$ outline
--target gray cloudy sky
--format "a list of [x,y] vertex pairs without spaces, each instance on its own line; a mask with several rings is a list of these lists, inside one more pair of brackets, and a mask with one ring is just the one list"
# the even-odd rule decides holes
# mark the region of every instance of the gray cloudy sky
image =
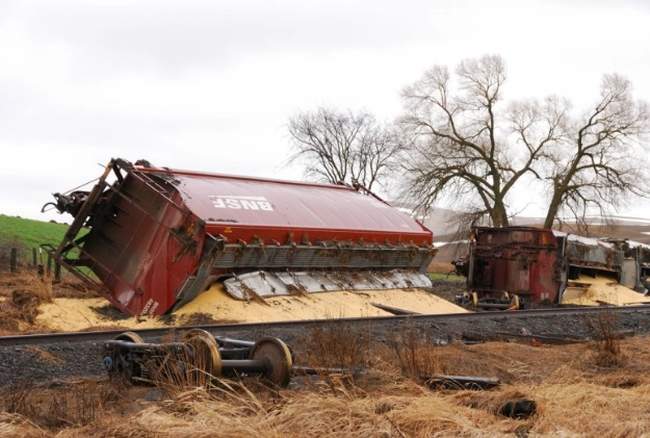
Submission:
[[[301,169],[283,167],[288,151],[286,119],[297,111],[323,105],[366,109],[389,121],[400,112],[399,91],[433,64],[454,64],[461,59],[489,53],[501,53],[508,65],[507,99],[557,93],[571,98],[577,107],[589,104],[597,94],[601,74],[618,71],[632,80],[638,97],[650,100],[650,1],[391,1],[234,1],[144,1],[0,0],[0,213],[42,218],[39,209],[53,191],[61,191],[97,176],[100,170],[96,163],[105,163],[110,157],[145,158],[158,165],[252,175],[300,178]],[[650,217],[649,202],[635,202],[622,213]],[[529,206],[525,213],[536,214],[540,208],[526,194],[516,201]]]

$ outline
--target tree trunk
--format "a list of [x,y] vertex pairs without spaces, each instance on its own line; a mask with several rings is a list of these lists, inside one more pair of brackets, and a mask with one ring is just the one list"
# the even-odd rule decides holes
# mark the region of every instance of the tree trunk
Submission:
[[554,196],[550,203],[544,223],[543,227],[549,229],[553,227],[556,218],[559,210],[560,203],[559,199]]
[[562,191],[557,183],[554,185],[553,194],[548,208],[546,217],[543,226],[548,229],[552,228],[560,208],[562,204]]
[[509,226],[509,222],[505,206],[502,201],[496,201],[490,213],[493,224],[493,226],[498,227],[505,227]]

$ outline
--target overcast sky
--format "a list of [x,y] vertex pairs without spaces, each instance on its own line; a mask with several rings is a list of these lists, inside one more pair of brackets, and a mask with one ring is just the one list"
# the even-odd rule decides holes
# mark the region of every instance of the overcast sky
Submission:
[[[118,156],[134,161],[144,157],[156,165],[250,175],[301,178],[301,168],[283,166],[289,152],[286,119],[299,110],[323,105],[367,109],[383,120],[391,120],[400,113],[399,91],[433,64],[454,64],[462,59],[489,53],[502,54],[508,65],[507,99],[558,93],[571,99],[577,108],[590,104],[597,95],[601,74],[618,71],[633,81],[636,96],[650,101],[650,1],[391,1],[224,1],[140,1],[0,0],[0,213],[45,219],[38,211],[53,191],[62,191],[100,174],[98,164]],[[621,213],[650,217],[650,202],[635,202]],[[538,214],[541,208],[529,194],[517,198],[529,214]]]

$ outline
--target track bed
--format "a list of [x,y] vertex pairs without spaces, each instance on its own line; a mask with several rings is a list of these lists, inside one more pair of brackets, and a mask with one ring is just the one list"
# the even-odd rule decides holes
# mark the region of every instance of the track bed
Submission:
[[[606,317],[611,320],[617,331],[627,334],[650,334],[650,306],[635,306],[624,308],[606,307],[590,308],[548,309],[511,312],[488,312],[468,314],[396,316],[391,317],[301,321],[257,324],[208,325],[198,327],[217,335],[253,340],[266,336],[274,336],[282,339],[293,348],[299,361],[301,352],[301,344],[316,330],[343,327],[353,335],[362,332],[377,342],[390,341],[406,331],[415,330],[423,337],[433,343],[444,344],[456,341],[473,342],[510,339],[537,340],[541,342],[571,342],[590,339],[594,336],[594,323],[600,318]],[[103,375],[102,360],[103,342],[117,336],[118,331],[74,333],[0,337],[0,381],[6,386],[22,381],[39,381]],[[175,332],[179,333],[191,327],[181,327],[174,329],[149,329],[136,331],[147,341],[155,342]]]

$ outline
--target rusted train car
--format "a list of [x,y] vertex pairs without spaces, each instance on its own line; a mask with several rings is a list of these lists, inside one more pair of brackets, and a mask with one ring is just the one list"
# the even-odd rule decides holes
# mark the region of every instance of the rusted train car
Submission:
[[582,274],[603,274],[613,277],[626,286],[643,292],[647,287],[650,276],[650,246],[628,241],[595,239],[548,229],[518,226],[501,228],[475,227],[472,231],[468,260],[458,265],[458,270],[466,276],[469,294],[464,297],[479,305],[504,308],[559,303],[569,280],[576,279]]

